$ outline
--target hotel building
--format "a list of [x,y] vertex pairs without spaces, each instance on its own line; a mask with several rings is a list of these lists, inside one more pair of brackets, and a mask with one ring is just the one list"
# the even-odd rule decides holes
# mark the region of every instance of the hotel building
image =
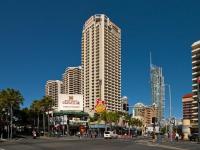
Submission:
[[107,109],[109,111],[121,111],[121,29],[111,21],[108,17],[103,14],[96,14],[98,15],[91,16],[85,23],[83,27],[82,36],[82,81],[84,105],[84,111],[91,113],[94,113],[94,108],[96,103],[96,99],[101,98],[99,99],[105,100]]
[[49,80],[46,82],[45,89],[45,94],[46,96],[50,96],[53,100],[53,105],[54,107],[58,107],[58,101],[59,97],[58,99],[59,94],[61,94],[63,90],[62,87],[62,83],[63,85],[62,81],[58,80]]
[[66,68],[65,73],[63,75],[63,93],[66,94],[81,94],[82,90],[81,92],[81,68],[80,66],[78,67],[70,67]]

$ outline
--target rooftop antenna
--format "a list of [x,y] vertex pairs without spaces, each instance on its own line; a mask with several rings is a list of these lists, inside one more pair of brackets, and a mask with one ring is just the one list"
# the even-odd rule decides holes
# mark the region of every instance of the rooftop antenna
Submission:
[[152,69],[152,61],[151,50],[150,53],[150,69]]

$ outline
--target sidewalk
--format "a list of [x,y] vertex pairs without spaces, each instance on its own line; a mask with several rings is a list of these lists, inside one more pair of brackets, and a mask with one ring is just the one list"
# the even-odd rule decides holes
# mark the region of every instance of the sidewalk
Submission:
[[175,150],[185,150],[194,149],[196,150],[197,147],[199,150],[200,146],[200,145],[194,142],[179,140],[178,142],[173,140],[172,142],[165,138],[161,140],[163,141],[159,142],[156,140],[157,141],[153,143],[151,138],[149,138],[145,140],[137,140],[136,143],[140,144],[144,144],[148,146],[155,147],[165,148]]
[[64,140],[63,141],[67,140],[65,141],[76,140],[80,140],[79,137],[73,136],[56,137],[41,136],[36,138],[37,139],[33,139],[30,135],[29,137],[22,138],[9,140],[6,139],[0,140],[0,145],[10,144],[27,143],[32,143],[45,142],[57,141],[60,140],[58,141],[62,140],[60,141]]

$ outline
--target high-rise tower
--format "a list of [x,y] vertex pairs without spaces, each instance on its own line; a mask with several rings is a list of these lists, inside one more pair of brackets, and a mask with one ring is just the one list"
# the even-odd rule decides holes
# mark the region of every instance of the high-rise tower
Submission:
[[200,76],[200,40],[192,44],[192,90],[193,94],[192,111],[192,116],[191,125],[195,127],[196,126],[197,128],[198,122],[198,85],[197,80]]
[[82,82],[84,102],[84,107],[85,111],[89,112],[93,112],[97,98],[99,98],[106,101],[107,110],[114,111],[121,111],[121,29],[112,22],[108,17],[103,14],[96,14],[98,15],[91,16],[85,23],[83,27],[82,36]]
[[45,94],[46,96],[50,96],[53,100],[53,105],[54,107],[58,107],[58,95],[62,93],[63,89],[62,88],[62,81],[58,80],[49,80],[46,82],[45,89]]
[[81,92],[81,68],[80,66],[78,67],[70,67],[66,68],[65,73],[63,75],[63,93],[66,94],[81,94],[82,90]]
[[153,66],[151,62],[150,63],[150,70],[151,86],[152,102],[152,104],[156,104],[157,106],[158,111],[157,115],[158,121],[162,120],[164,116],[164,104],[165,90],[164,77],[162,72],[162,68],[160,67],[158,67],[154,65]]

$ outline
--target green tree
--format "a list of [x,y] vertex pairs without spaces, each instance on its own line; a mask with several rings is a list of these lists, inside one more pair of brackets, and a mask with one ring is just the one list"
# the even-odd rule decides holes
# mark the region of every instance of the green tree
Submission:
[[[31,105],[30,108],[34,113],[34,116],[36,113],[37,117],[37,130],[39,130],[40,120],[41,109],[42,105],[41,100],[34,100]],[[35,126],[35,122],[36,122],[34,118],[34,123],[33,123]]]
[[44,96],[41,101],[41,109],[43,112],[43,127],[45,132],[45,115],[46,117],[45,113],[47,112],[47,116],[48,126],[48,133],[49,131],[49,111],[52,110],[53,104],[53,99],[49,96]]
[[105,111],[102,113],[101,112],[100,118],[101,116],[101,121],[102,119],[105,123],[106,129],[105,129],[107,132],[107,125],[109,124],[112,129],[112,123],[114,123],[116,125],[119,120],[120,116],[117,112],[113,112],[109,111],[111,112]]
[[4,89],[0,91],[0,107],[3,108],[10,108],[11,104],[13,109],[18,109],[20,108],[20,104],[23,104],[24,99],[22,95],[19,90],[17,90],[10,88],[6,88],[8,89]]
[[22,95],[19,90],[17,90],[10,88],[6,88],[8,89],[4,89],[0,91],[0,110],[2,113],[3,109],[8,109],[6,110],[10,111],[10,129],[11,127],[10,134],[11,139],[12,137],[12,132],[13,116],[13,111],[15,110],[19,110],[20,106],[20,104],[23,104],[24,99]]

